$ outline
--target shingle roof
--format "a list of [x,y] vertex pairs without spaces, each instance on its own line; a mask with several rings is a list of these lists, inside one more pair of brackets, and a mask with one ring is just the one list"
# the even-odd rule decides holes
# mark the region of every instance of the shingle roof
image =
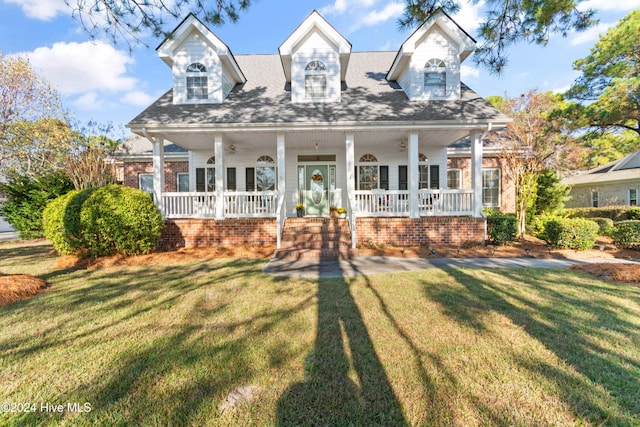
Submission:
[[564,178],[560,183],[564,185],[577,185],[600,184],[605,184],[610,182],[619,181],[636,180],[640,181],[640,151],[630,154],[621,159],[615,161],[576,175]]
[[285,79],[279,55],[236,55],[236,59],[247,79],[246,84],[237,86],[222,104],[173,105],[172,90],[168,91],[129,123],[128,127],[139,128],[144,126],[181,125],[215,126],[312,124],[317,123],[350,124],[415,122],[422,124],[430,122],[504,123],[510,120],[494,108],[479,95],[465,85],[461,84],[461,99],[457,101],[410,101],[396,83],[386,81],[385,76],[397,52],[353,52],[351,56],[340,103],[291,103],[291,93],[285,89]]

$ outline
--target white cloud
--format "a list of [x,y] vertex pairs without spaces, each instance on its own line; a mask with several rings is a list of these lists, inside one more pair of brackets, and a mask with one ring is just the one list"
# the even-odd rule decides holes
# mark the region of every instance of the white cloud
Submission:
[[629,11],[640,8],[640,0],[588,0],[577,4],[577,8],[580,10],[592,9],[600,11]]
[[405,6],[403,3],[397,2],[393,2],[388,4],[381,10],[374,10],[366,14],[359,22],[359,26],[373,26],[391,19],[399,17],[403,13]]
[[73,101],[73,105],[81,110],[90,111],[95,111],[103,109],[104,103],[101,99],[96,92],[87,92],[78,98]]
[[611,28],[617,25],[617,23],[601,23],[581,32],[574,32],[569,36],[570,40],[570,45],[575,46],[586,43],[593,44],[599,40],[600,35],[605,33]]
[[478,68],[466,65],[461,65],[461,80],[466,81],[478,78],[480,77],[480,71]]
[[462,2],[460,11],[456,14],[452,16],[456,23],[468,33],[473,36],[482,21],[484,17],[482,12],[485,5],[485,1],[480,1],[475,4],[470,4],[470,2]]
[[125,103],[136,106],[141,106],[145,107],[152,103],[155,99],[154,97],[142,91],[137,90],[126,93],[122,100]]
[[70,14],[72,10],[70,7],[65,4],[64,0],[3,0],[5,3],[18,5],[27,17],[40,20],[49,20],[56,16],[59,13],[65,13]]
[[28,57],[33,66],[64,95],[70,95],[94,91],[101,92],[119,92],[131,90],[137,86],[137,79],[127,76],[126,66],[134,62],[129,55],[103,42],[95,42],[71,43],[57,42],[51,47],[40,47],[31,52],[26,52],[19,55]]
[[320,8],[319,11],[322,15],[340,14],[346,12],[347,10],[351,10],[359,8],[367,8],[373,6],[376,2],[376,0],[335,0],[333,4]]

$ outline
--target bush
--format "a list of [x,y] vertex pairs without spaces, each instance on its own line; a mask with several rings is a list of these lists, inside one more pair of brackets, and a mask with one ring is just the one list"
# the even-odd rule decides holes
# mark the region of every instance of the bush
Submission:
[[570,218],[585,218],[589,219],[596,218],[610,218],[615,222],[633,219],[631,216],[640,215],[640,208],[624,206],[619,206],[617,207],[584,208],[576,208],[566,209],[563,211],[564,215]]
[[56,200],[48,206],[46,212],[47,236],[59,253],[95,257],[117,254],[130,255],[148,253],[157,245],[164,224],[160,213],[148,194],[139,190],[119,185],[109,185],[100,188],[83,190]]
[[640,220],[629,220],[615,223],[615,229],[612,234],[613,241],[618,246],[625,248],[636,249],[640,249]]
[[556,214],[548,214],[541,214],[534,217],[530,225],[529,230],[530,234],[534,235],[534,236],[543,240],[546,240],[545,230],[546,224],[550,221],[563,219],[563,217]]
[[545,235],[547,243],[553,247],[557,248],[581,250],[586,250],[591,249],[594,245],[598,235],[598,224],[594,221],[581,218],[567,218],[563,219],[552,220],[547,222],[545,228]]
[[64,173],[54,173],[38,177],[20,176],[10,177],[8,182],[0,185],[2,191],[8,199],[0,206],[0,214],[15,228],[22,239],[31,239],[44,237],[42,218],[43,212],[49,202],[73,189],[72,183]]
[[514,241],[517,235],[517,228],[516,217],[512,215],[506,215],[492,214],[487,217],[487,233],[492,243],[499,245]]
[[590,218],[590,220],[596,222],[599,228],[598,235],[603,236],[610,236],[614,229],[614,221],[609,218]]
[[634,208],[629,208],[629,210],[627,212],[627,216],[628,220],[640,220],[640,208],[636,207],[632,207]]

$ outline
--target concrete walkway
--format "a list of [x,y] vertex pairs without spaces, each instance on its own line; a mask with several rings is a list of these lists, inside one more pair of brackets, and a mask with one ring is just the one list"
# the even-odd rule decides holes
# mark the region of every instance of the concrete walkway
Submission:
[[565,268],[573,265],[587,263],[626,263],[639,261],[611,258],[595,258],[575,260],[569,259],[551,259],[524,257],[520,258],[436,258],[429,259],[387,257],[379,256],[363,256],[348,260],[324,261],[273,259],[263,269],[264,273],[280,276],[295,278],[325,278],[348,277],[394,272],[402,272],[431,269],[470,268]]

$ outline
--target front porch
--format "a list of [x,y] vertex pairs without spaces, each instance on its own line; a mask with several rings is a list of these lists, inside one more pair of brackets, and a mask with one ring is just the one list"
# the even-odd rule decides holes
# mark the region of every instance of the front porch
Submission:
[[[346,208],[353,249],[360,242],[374,238],[359,230],[359,223],[368,218],[401,218],[413,221],[431,217],[482,219],[482,136],[486,129],[457,127],[415,131],[397,130],[364,130],[352,133],[313,130],[288,132],[250,132],[239,134],[179,133],[171,136],[171,140],[189,150],[188,191],[176,192],[166,191],[163,172],[164,168],[163,137],[146,135],[153,144],[153,196],[165,218],[173,221],[205,219],[207,224],[244,219],[264,219],[274,224],[275,243],[279,249],[286,219],[296,216],[296,206],[303,205],[308,217],[329,217],[330,207]],[[451,187],[447,167],[447,145],[464,136],[471,136],[471,171],[464,172],[470,174],[471,188]]]

